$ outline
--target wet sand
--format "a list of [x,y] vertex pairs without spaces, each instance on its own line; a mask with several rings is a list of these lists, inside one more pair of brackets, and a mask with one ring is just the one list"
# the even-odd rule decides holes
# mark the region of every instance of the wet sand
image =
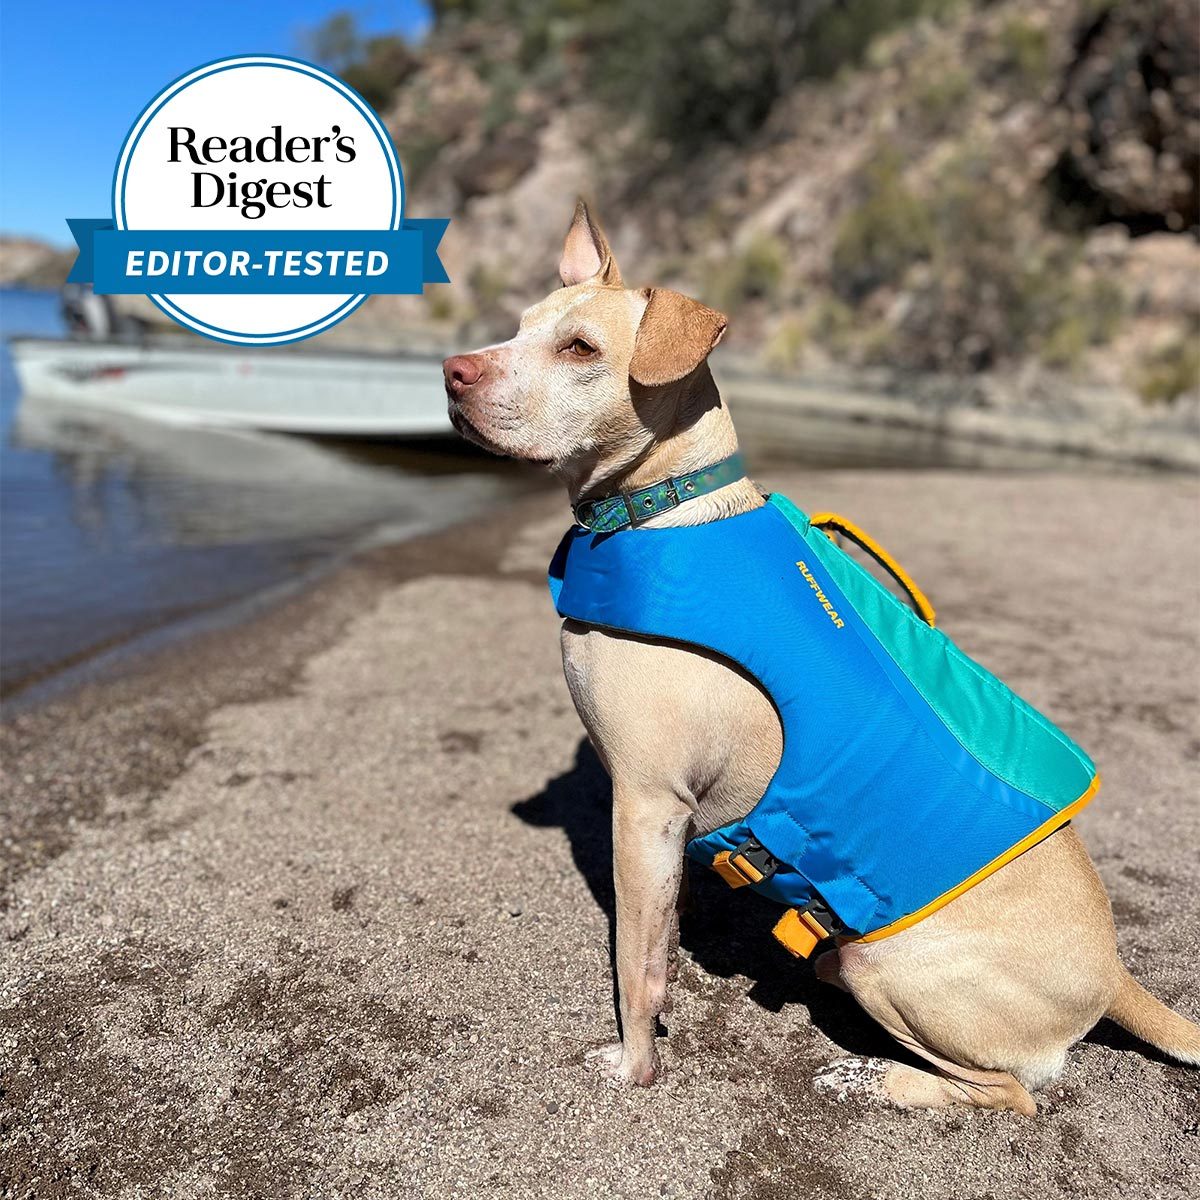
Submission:
[[[816,1095],[812,1071],[844,1054],[888,1053],[888,1042],[843,993],[821,986],[769,938],[774,910],[698,872],[657,1088],[614,1092],[584,1068],[583,1052],[613,1036],[609,792],[565,692],[542,569],[568,517],[561,501],[536,496],[498,518],[366,554],[306,592],[234,629],[206,633],[3,726],[6,827],[0,834],[6,900],[0,921],[0,1194],[17,1197],[798,1196],[1192,1196],[1200,1189],[1200,1073],[1146,1053],[1108,1024],[1077,1046],[1036,1120],[966,1111],[897,1113]],[[934,600],[946,631],[1073,734],[1096,758],[1106,786],[1077,824],[1113,897],[1123,955],[1138,979],[1194,1020],[1200,1016],[1195,950],[1200,929],[1199,683],[1200,491],[1192,480],[966,473],[785,472],[763,476],[802,505],[851,513],[895,552]]]

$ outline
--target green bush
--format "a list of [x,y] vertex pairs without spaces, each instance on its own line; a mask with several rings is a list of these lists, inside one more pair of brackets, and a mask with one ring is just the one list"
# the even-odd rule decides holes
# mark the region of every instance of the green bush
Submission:
[[468,281],[471,291],[482,314],[487,315],[494,313],[503,297],[512,285],[510,275],[504,267],[498,264],[478,263],[471,270]]
[[432,285],[427,288],[425,293],[428,314],[430,319],[437,322],[449,322],[457,315],[457,309],[451,289],[445,285]]
[[911,265],[931,256],[935,248],[937,233],[929,208],[904,182],[898,156],[885,151],[870,164],[864,174],[865,199],[842,220],[837,233],[833,253],[834,289],[839,295],[852,301],[860,300],[880,285],[898,283]]
[[375,108],[384,108],[389,105],[396,90],[416,67],[416,56],[403,38],[392,35],[364,37],[359,30],[356,17],[349,11],[339,11],[332,14],[322,23],[302,36],[301,41],[306,53],[316,61],[335,71]]
[[794,371],[802,364],[809,341],[809,330],[806,321],[800,317],[790,316],[783,320],[769,339],[765,348],[764,357],[769,366],[782,371]]
[[1128,311],[1127,300],[1123,289],[1117,280],[1105,277],[1099,277],[1084,287],[1081,293],[1081,305],[1086,315],[1089,344],[1100,345],[1110,342],[1116,335]]
[[342,74],[345,81],[361,93],[372,106],[378,109],[387,109],[397,89],[416,68],[416,59],[407,44],[399,37],[386,36],[370,39],[367,44],[363,61],[347,68]]
[[951,127],[963,111],[971,93],[973,82],[971,75],[964,69],[945,64],[938,64],[937,68],[918,86],[913,98],[918,120],[925,129],[932,133],[940,133]]
[[1200,326],[1194,326],[1145,357],[1141,365],[1136,383],[1139,396],[1146,404],[1168,404],[1185,394],[1195,394],[1200,388]]
[[855,347],[859,361],[866,365],[894,367],[900,358],[900,335],[896,329],[885,320],[875,320],[856,332]]
[[434,136],[411,136],[405,139],[403,150],[403,167],[405,184],[410,187],[414,185],[434,163],[445,147],[444,139]]
[[845,350],[850,343],[857,325],[857,320],[854,310],[833,295],[820,298],[813,306],[808,315],[807,323],[811,336],[827,349],[836,353]]
[[1126,302],[1124,292],[1115,280],[1102,277],[1082,283],[1072,283],[1060,302],[1057,312],[1050,314],[1050,325],[1038,348],[1039,357],[1048,366],[1071,368],[1077,366],[1089,347],[1106,344],[1115,336],[1126,313]]
[[720,264],[712,275],[705,290],[708,296],[717,307],[734,312],[746,301],[758,299],[771,299],[778,295],[784,279],[786,267],[786,248],[778,238],[762,233],[755,235],[740,253],[734,254]]
[[1004,66],[1020,78],[1028,87],[1040,89],[1050,80],[1052,68],[1050,38],[1046,27],[1015,15],[1002,26],[999,37],[1001,59]]
[[488,80],[490,91],[483,115],[484,133],[491,136],[517,119],[516,99],[523,83],[521,74],[515,63],[504,63],[490,73]]
[[1079,364],[1090,342],[1086,322],[1077,314],[1072,313],[1063,316],[1044,339],[1039,349],[1039,357],[1045,365],[1058,368],[1073,368]]

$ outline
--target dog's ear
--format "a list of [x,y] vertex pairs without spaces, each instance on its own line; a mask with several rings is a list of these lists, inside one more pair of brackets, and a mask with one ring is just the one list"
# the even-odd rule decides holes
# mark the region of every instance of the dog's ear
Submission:
[[577,203],[571,227],[567,234],[559,267],[559,274],[564,286],[572,286],[598,277],[600,283],[613,286],[621,286],[621,275],[604,234],[592,218],[584,201],[580,199]]
[[658,288],[646,290],[649,300],[640,323],[629,374],[636,382],[645,386],[656,386],[674,382],[685,377],[704,361],[720,341],[727,327],[727,318],[721,313],[677,292]]

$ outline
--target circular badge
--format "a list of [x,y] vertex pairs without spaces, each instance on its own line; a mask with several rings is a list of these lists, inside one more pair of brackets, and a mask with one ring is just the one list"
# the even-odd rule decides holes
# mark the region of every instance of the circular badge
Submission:
[[[403,222],[403,181],[390,137],[375,112],[356,92],[334,76],[309,63],[280,56],[247,55],[207,64],[180,78],[153,99],[129,131],[121,150],[113,180],[113,219],[117,231],[190,230],[202,233],[259,231],[280,234],[400,230]],[[347,317],[365,298],[365,294],[287,293],[246,294],[241,293],[150,294],[152,301],[174,320],[202,334],[226,342],[251,345],[281,344],[313,336]]]

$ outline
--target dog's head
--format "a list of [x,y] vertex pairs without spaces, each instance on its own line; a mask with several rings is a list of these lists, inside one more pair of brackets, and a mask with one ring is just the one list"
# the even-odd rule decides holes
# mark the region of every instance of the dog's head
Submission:
[[446,359],[443,365],[451,421],[465,437],[494,452],[572,472],[608,463],[631,462],[670,431],[672,396],[702,365],[725,331],[726,317],[691,299],[663,288],[627,289],[606,239],[581,200],[566,238],[558,272],[564,286],[523,313],[516,336],[509,341]]

